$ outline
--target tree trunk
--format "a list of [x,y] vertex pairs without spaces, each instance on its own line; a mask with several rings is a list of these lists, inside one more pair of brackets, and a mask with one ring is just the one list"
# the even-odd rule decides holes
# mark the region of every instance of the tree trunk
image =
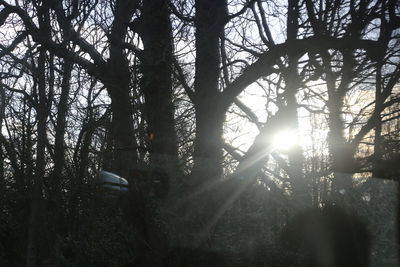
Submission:
[[53,267],[58,265],[57,261],[60,245],[57,237],[61,231],[61,226],[63,225],[62,218],[62,208],[61,183],[62,173],[64,166],[65,142],[64,138],[66,127],[66,119],[68,111],[68,104],[70,89],[71,76],[73,64],[67,60],[65,60],[63,68],[63,75],[61,87],[61,94],[58,106],[58,110],[56,122],[55,144],[54,151],[54,169],[50,179],[51,187],[50,203],[51,225],[50,240],[51,244],[50,247],[52,250],[50,253],[51,260]]
[[133,176],[138,168],[138,163],[137,144],[135,139],[133,123],[133,110],[130,89],[131,78],[128,59],[121,44],[125,41],[128,25],[137,6],[137,1],[131,1],[119,0],[115,2],[113,26],[111,30],[110,39],[110,56],[106,66],[107,70],[106,76],[103,80],[111,98],[111,109],[112,113],[111,132],[113,154],[112,165],[112,171],[119,175],[128,179],[130,185],[128,196],[124,205],[125,211],[125,217],[135,236],[135,240],[133,245],[136,253],[135,266],[161,266],[160,260],[154,253],[154,248],[149,240],[149,236],[153,233],[149,230],[148,211],[148,207],[144,191],[141,185],[140,177]]
[[[303,168],[304,158],[300,145],[297,145],[288,152],[289,168],[289,175],[291,182],[294,204],[295,202],[297,208],[301,209],[311,206],[311,197],[307,180],[306,182]],[[288,58],[288,66],[287,70],[283,72],[284,79],[286,84],[285,89],[284,97],[286,104],[286,110],[288,122],[286,122],[291,130],[298,130],[299,128],[297,107],[298,105],[296,97],[300,84],[300,78],[298,72],[298,64],[299,56],[289,53]],[[288,0],[287,33],[287,41],[296,41],[299,27],[299,2],[296,0]]]
[[[172,29],[167,1],[161,0],[149,0],[143,2],[141,26],[144,30],[140,32],[144,47],[141,62],[142,77],[140,85],[145,98],[145,117],[147,124],[147,140],[150,150],[150,164],[151,170],[149,179],[154,191],[156,198],[161,201],[165,200],[173,185],[176,189],[180,174],[179,169],[177,137],[176,138],[174,115],[174,107],[172,103],[172,56],[173,50]],[[145,203],[147,210],[145,220],[147,236],[145,236],[152,250],[144,249],[143,254],[147,254],[147,260],[145,257],[143,264],[157,266],[161,266],[164,257],[169,249],[168,241],[166,235],[160,229],[155,220],[159,202],[150,207],[149,203]],[[163,221],[168,222],[168,218],[162,218]]]
[[[5,103],[6,105],[5,97],[5,93],[4,89],[0,84],[0,135],[2,134],[1,132],[3,125],[3,120],[5,116]],[[4,192],[4,184],[5,180],[4,173],[4,161],[3,146],[1,142],[0,143],[0,192]],[[0,206],[1,204],[2,198],[1,200],[0,198]]]
[[[311,207],[312,204],[310,191],[309,186],[309,181],[305,181],[304,168],[304,159],[303,152],[299,144],[296,144],[288,153],[289,167],[288,165],[290,182],[292,187],[293,199],[295,204],[297,208],[301,209]],[[285,89],[286,98],[288,113],[289,124],[291,130],[299,130],[297,106],[296,94],[298,86],[294,85],[292,81],[289,81]],[[290,72],[288,73],[293,73],[293,76],[297,75],[297,69],[296,73]]]
[[128,60],[123,48],[121,45],[125,40],[127,30],[127,26],[132,16],[135,9],[136,1],[126,1],[120,0],[115,3],[114,18],[113,24],[110,35],[110,56],[106,66],[105,77],[101,78],[106,87],[111,98],[112,121],[111,124],[111,133],[113,140],[113,146],[112,171],[124,177],[129,178],[136,166],[137,162],[137,155],[136,151],[137,147],[134,134],[130,88],[130,73]]
[[53,193],[55,198],[59,200],[61,176],[64,165],[64,161],[65,143],[64,137],[66,128],[66,119],[68,111],[68,104],[70,89],[70,83],[73,64],[66,60],[63,67],[63,77],[61,87],[61,94],[60,99],[58,105],[58,110],[56,122],[55,144],[54,151],[54,168],[52,178],[51,180]]
[[354,153],[354,149],[346,140],[344,134],[345,127],[343,122],[342,113],[344,98],[354,77],[353,64],[353,56],[352,51],[348,51],[343,54],[343,65],[341,69],[341,80],[338,86],[336,84],[337,82],[334,74],[332,70],[330,55],[327,53],[322,53],[323,62],[326,73],[326,80],[328,92],[328,98],[327,107],[329,111],[328,126],[329,130],[328,137],[328,147],[331,159],[331,165],[334,175],[332,183],[332,196],[334,201],[339,202],[349,202],[349,190],[353,187],[352,176],[355,170]]
[[343,200],[343,195],[348,193],[347,191],[352,188],[352,177],[354,170],[354,164],[353,154],[349,146],[346,142],[343,131],[344,129],[344,125],[342,117],[343,97],[338,95],[337,92],[329,93],[328,91],[329,97],[328,105],[329,113],[329,123],[328,146],[331,158],[331,167],[334,173],[334,178],[332,182],[332,188],[333,198],[337,201]]
[[45,148],[47,140],[46,125],[48,114],[48,106],[46,95],[46,85],[45,64],[46,54],[44,50],[41,50],[39,55],[37,71],[38,77],[37,87],[39,98],[36,110],[37,114],[37,137],[36,160],[36,164],[34,178],[34,183],[32,195],[31,216],[30,214],[28,239],[26,265],[28,267],[33,267],[38,266],[39,262],[38,255],[40,248],[40,241],[39,243],[40,236],[44,234],[40,232],[40,224],[44,223],[41,219],[43,178],[45,174],[45,167],[46,163],[45,154]]
[[196,138],[194,146],[194,166],[192,172],[193,179],[191,182],[194,186],[217,179],[222,175],[222,143],[223,124],[225,117],[226,107],[220,104],[220,93],[218,81],[220,73],[220,61],[219,38],[223,33],[224,27],[227,17],[227,5],[226,0],[198,0],[195,2],[196,14],[195,23],[196,31],[195,35],[196,39],[196,45],[195,80],[194,85],[195,93],[196,131]]
[[[143,2],[142,26],[145,30],[141,34],[144,48],[141,66],[143,76],[141,82],[141,88],[144,93],[145,98],[146,118],[148,125],[147,129],[150,146],[150,154],[152,167],[166,174],[171,178],[179,174],[178,150],[176,134],[174,127],[174,107],[172,103],[172,54],[173,50],[172,37],[172,31],[167,1],[161,0],[149,0]],[[170,181],[161,181],[164,186],[169,187]],[[167,194],[169,189],[165,188]]]

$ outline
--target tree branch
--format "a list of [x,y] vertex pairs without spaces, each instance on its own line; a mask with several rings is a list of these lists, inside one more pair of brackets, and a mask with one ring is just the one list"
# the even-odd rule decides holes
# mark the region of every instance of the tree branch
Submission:
[[177,77],[184,89],[188,96],[190,100],[194,103],[195,99],[194,92],[192,89],[192,88],[187,82],[185,76],[181,67],[175,57],[173,57],[173,64],[176,71],[174,72],[176,77]]
[[33,40],[43,46],[50,51],[59,57],[63,58],[67,58],[86,69],[90,73],[94,74],[98,74],[99,70],[96,65],[101,66],[104,62],[104,61],[99,54],[93,47],[79,36],[79,39],[78,36],[79,34],[75,32],[75,38],[80,47],[84,50],[83,51],[89,54],[94,62],[93,63],[86,59],[77,55],[76,53],[66,49],[64,45],[55,42],[43,36],[38,28],[25,10],[17,6],[13,6],[9,4],[4,0],[0,0],[0,4],[4,6],[9,12],[17,14],[20,17],[24,24],[28,33],[32,36]]
[[284,43],[276,45],[260,56],[259,59],[245,69],[242,74],[238,77],[229,85],[224,90],[221,95],[220,104],[227,107],[233,102],[234,98],[238,96],[246,87],[260,78],[276,72],[275,66],[280,58],[289,54],[300,56],[308,52],[318,53],[322,50],[331,49],[343,50],[354,49],[363,49],[367,51],[372,51],[380,48],[380,44],[376,41],[348,38],[335,38],[327,36],[315,36],[298,40],[288,41]]
[[18,36],[17,36],[11,44],[7,47],[0,47],[3,50],[1,51],[0,52],[0,58],[11,53],[19,43],[20,43],[28,36],[27,32],[23,32]]

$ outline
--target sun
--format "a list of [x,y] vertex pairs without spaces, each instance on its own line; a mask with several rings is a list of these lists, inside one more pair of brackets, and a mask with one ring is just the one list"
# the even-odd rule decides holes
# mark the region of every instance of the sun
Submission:
[[274,150],[284,151],[288,151],[289,150],[298,144],[298,138],[299,140],[298,132],[294,130],[283,130],[278,132],[273,136],[272,141],[272,145],[274,148]]

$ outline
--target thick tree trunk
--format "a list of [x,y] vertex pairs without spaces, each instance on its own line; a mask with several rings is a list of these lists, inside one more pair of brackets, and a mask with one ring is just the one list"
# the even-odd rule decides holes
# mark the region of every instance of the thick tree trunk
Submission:
[[322,53],[323,62],[326,73],[326,80],[328,92],[328,98],[327,107],[329,111],[328,126],[329,130],[328,137],[328,147],[331,159],[331,165],[334,175],[332,183],[332,196],[334,201],[343,203],[344,204],[349,201],[350,192],[349,192],[353,185],[352,178],[355,168],[354,154],[355,150],[346,140],[344,134],[345,125],[342,116],[343,103],[346,93],[349,89],[350,84],[354,77],[353,64],[353,53],[350,51],[343,53],[343,65],[341,71],[341,80],[339,85],[338,85],[332,69],[331,59],[329,53]]
[[[3,147],[1,143],[0,144],[0,188],[1,192],[4,192],[5,177],[4,176],[4,159],[5,159],[3,151]],[[0,198],[0,206],[2,202],[2,198]],[[1,124],[0,122],[0,126],[1,128]]]
[[31,183],[28,178],[33,177],[34,169],[34,152],[31,148],[33,147],[34,143],[33,136],[34,138],[34,130],[35,132],[34,126],[30,122],[34,114],[33,110],[34,108],[30,106],[31,104],[26,101],[24,103],[24,111],[25,109],[28,117],[24,118],[22,123],[25,134],[21,137],[23,145],[21,158],[22,162],[21,176],[17,179],[17,185],[18,189],[22,194],[26,194],[28,188],[30,190]]
[[34,183],[32,195],[31,213],[29,223],[26,265],[28,267],[33,267],[38,266],[39,262],[38,255],[40,247],[40,241],[39,243],[40,236],[44,233],[40,233],[40,224],[44,223],[41,219],[43,178],[45,174],[45,167],[46,163],[45,154],[45,148],[47,140],[47,136],[46,129],[47,131],[46,123],[48,115],[48,106],[46,95],[46,86],[45,63],[46,54],[43,49],[39,55],[37,72],[38,78],[37,86],[39,98],[36,110],[37,114],[37,135],[36,158],[36,164],[34,178]]
[[196,126],[196,138],[194,146],[194,165],[192,173],[193,175],[192,185],[198,185],[219,178],[222,173],[222,142],[223,124],[225,117],[226,107],[220,105],[220,94],[218,82],[220,71],[219,37],[223,33],[224,27],[227,17],[227,5],[226,0],[198,0],[195,2],[196,14],[195,22],[196,32],[196,41],[195,84],[194,82],[195,94]]
[[135,139],[133,121],[133,113],[130,89],[131,78],[128,59],[121,45],[125,40],[128,25],[137,6],[137,1],[132,1],[118,0],[115,5],[113,26],[112,27],[110,37],[110,56],[106,66],[107,71],[106,76],[103,80],[106,86],[111,99],[111,109],[112,113],[111,132],[113,154],[111,171],[119,175],[128,179],[130,185],[128,196],[124,205],[125,211],[125,217],[130,225],[136,239],[132,245],[134,247],[136,255],[135,260],[135,266],[160,266],[161,262],[159,258],[155,253],[150,240],[151,231],[148,218],[148,205],[142,183],[141,178],[134,176],[138,167],[137,143]]
[[130,85],[130,73],[128,60],[123,48],[121,45],[125,40],[127,30],[127,26],[133,14],[135,6],[135,1],[131,2],[127,1],[117,1],[115,5],[113,26],[112,27],[110,37],[110,56],[106,66],[105,76],[102,80],[106,86],[111,99],[112,120],[111,125],[111,133],[113,141],[112,147],[113,151],[112,165],[112,171],[124,177],[129,178],[136,166],[137,162],[137,155],[136,151],[137,147],[134,135],[133,120],[132,115],[133,111],[131,102]]
[[72,70],[72,66],[73,66],[71,62],[66,61],[64,64],[63,73],[63,78],[61,86],[61,94],[60,99],[58,105],[58,111],[57,115],[55,139],[54,156],[54,168],[52,178],[51,180],[53,193],[56,198],[58,199],[60,192],[60,181],[64,164],[65,141],[64,138],[66,127],[66,119],[68,111],[68,102],[70,90],[70,82]]
[[[174,107],[172,103],[172,54],[173,50],[172,37],[172,31],[167,1],[161,0],[149,0],[143,2],[142,26],[145,30],[141,33],[144,49],[141,65],[143,76],[141,82],[141,88],[144,93],[145,98],[146,118],[148,125],[147,133],[149,138],[151,162],[152,167],[162,172],[171,178],[179,174],[178,150],[176,134],[174,127]],[[165,187],[169,187],[170,181],[160,181]],[[167,194],[168,188],[164,188]]]
[[[37,100],[35,104],[37,123],[36,161],[33,185],[30,215],[28,232],[26,266],[31,267],[41,266],[39,255],[42,245],[43,239],[40,239],[48,233],[43,233],[41,225],[46,223],[43,219],[43,198],[42,194],[46,163],[47,126],[47,119],[50,113],[54,87],[54,56],[48,57],[48,72],[46,66],[47,54],[45,48],[41,47],[39,53],[37,67],[33,69],[34,76],[37,93]],[[50,38],[50,20],[49,9],[47,3],[42,2],[38,10],[38,18],[41,35]]]
[[136,145],[133,126],[132,109],[129,90],[129,75],[128,66],[122,66],[126,60],[125,58],[110,56],[109,64],[112,71],[106,85],[111,98],[112,120],[111,124],[112,146],[113,154],[111,166],[112,166],[112,171],[124,177],[128,178],[134,169],[137,163]]
[[[3,120],[5,116],[5,103],[6,105],[5,97],[5,93],[4,89],[0,84],[0,135],[2,134],[1,132],[3,125]],[[4,186],[5,177],[4,176],[4,160],[3,145],[0,141],[0,191],[3,192]],[[0,198],[0,204],[1,202],[2,198],[1,200]]]
[[59,247],[58,236],[61,231],[61,225],[63,225],[62,218],[62,210],[61,181],[65,158],[64,156],[65,152],[65,142],[64,138],[66,127],[66,119],[68,111],[68,104],[70,89],[71,76],[73,64],[67,60],[65,60],[63,68],[63,78],[61,86],[61,94],[58,106],[58,110],[56,122],[55,144],[54,151],[54,168],[50,180],[51,185],[50,206],[51,222],[50,229],[50,259],[53,266],[58,266],[57,260],[59,252]]
[[[288,151],[289,169],[289,176],[292,189],[293,197],[294,202],[297,208],[301,209],[311,207],[312,203],[311,198],[311,193],[309,187],[309,181],[305,181],[304,168],[304,157],[303,152],[299,144],[296,144],[293,148]],[[292,82],[289,82],[286,87],[286,93],[287,111],[290,122],[289,121],[290,129],[299,130],[299,125],[298,118],[296,94],[298,86],[291,87],[293,86]]]
[[329,94],[328,108],[329,110],[329,123],[328,146],[331,157],[331,167],[334,172],[334,178],[332,182],[332,190],[334,201],[340,201],[344,199],[343,196],[348,194],[348,190],[352,188],[352,176],[354,172],[354,163],[353,154],[350,146],[346,142],[343,131],[344,129],[344,123],[342,117],[343,97],[334,92]]
[[[311,193],[309,187],[309,181],[305,181],[304,168],[304,157],[303,152],[299,144],[297,144],[288,151],[288,173],[292,189],[293,199],[297,209],[302,209],[312,206]],[[297,59],[296,62],[289,62],[289,66],[288,71],[285,75],[285,80],[286,84],[285,91],[285,95],[286,107],[284,107],[286,115],[284,119],[289,120],[285,122],[281,121],[281,126],[287,125],[288,129],[297,131],[299,130],[298,113],[297,108],[298,104],[296,99],[296,95],[299,85],[296,80],[297,74]]]
[[[293,199],[297,208],[301,209],[311,206],[311,197],[308,185],[308,181],[305,181],[305,177],[303,168],[304,160],[303,152],[299,144],[288,151],[289,169],[289,175],[292,188]],[[285,92],[284,97],[286,104],[286,111],[288,122],[285,122],[290,130],[299,130],[298,114],[297,107],[298,105],[296,97],[300,84],[300,78],[298,72],[298,64],[299,56],[289,53],[288,58],[288,68],[283,74],[286,86],[285,87]],[[299,16],[300,18],[299,10],[300,8],[298,0],[288,0],[287,33],[287,41],[296,41],[299,27]]]

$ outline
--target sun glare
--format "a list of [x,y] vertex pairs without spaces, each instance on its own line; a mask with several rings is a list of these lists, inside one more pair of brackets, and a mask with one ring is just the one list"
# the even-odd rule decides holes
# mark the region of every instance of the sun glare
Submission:
[[287,151],[294,147],[294,146],[298,144],[298,135],[296,131],[292,130],[285,130],[279,132],[275,134],[272,140],[272,144],[275,150]]

